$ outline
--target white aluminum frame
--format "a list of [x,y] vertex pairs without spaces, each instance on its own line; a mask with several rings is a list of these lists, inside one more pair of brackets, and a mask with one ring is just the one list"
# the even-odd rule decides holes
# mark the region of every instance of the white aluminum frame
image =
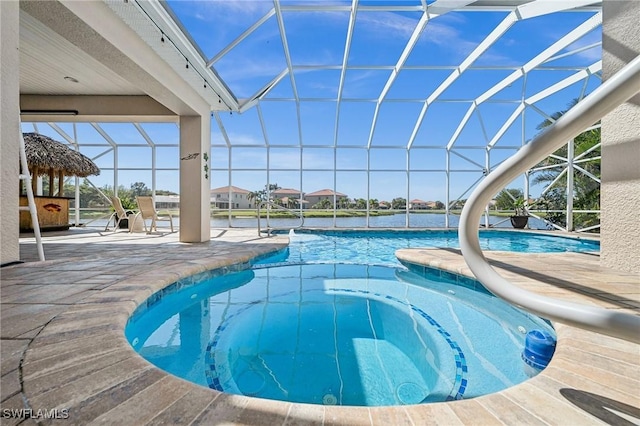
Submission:
[[636,94],[640,92],[640,55],[622,69],[561,117],[541,134],[506,161],[478,185],[464,207],[459,228],[459,237],[462,253],[467,264],[473,273],[489,291],[513,304],[543,317],[640,344],[640,316],[556,299],[525,290],[514,285],[496,272],[483,255],[479,241],[478,221],[487,202],[499,191],[521,173],[525,172],[597,121]]
[[[552,61],[578,54],[601,44],[593,43],[563,51],[601,24],[600,0],[547,1],[535,0],[528,2],[505,0],[496,5],[489,5],[473,0],[438,0],[429,4],[424,0],[417,6],[387,5],[361,5],[358,0],[353,0],[350,5],[328,5],[320,3],[290,4],[274,0],[273,6],[235,39],[210,58],[203,58],[198,46],[175,50],[198,69],[234,114],[256,109],[264,143],[254,147],[266,148],[266,182],[255,183],[257,189],[267,184],[272,173],[280,170],[272,166],[270,152],[276,148],[295,148],[300,152],[297,164],[291,164],[291,170],[299,173],[299,188],[304,188],[303,170],[303,160],[303,151],[307,149],[333,149],[333,190],[338,191],[337,175],[344,171],[367,173],[366,227],[370,227],[371,174],[393,171],[405,173],[406,186],[398,189],[398,196],[405,194],[407,201],[405,227],[410,227],[408,203],[414,187],[420,183],[410,177],[413,171],[442,173],[446,187],[445,196],[446,227],[450,226],[451,206],[467,194],[489,172],[501,164],[492,161],[492,150],[516,150],[525,145],[526,112],[532,109],[544,117],[549,117],[536,103],[580,81],[584,82],[581,98],[585,96],[588,80],[600,77],[602,65],[600,60],[587,67],[553,66]],[[458,66],[409,66],[405,64],[423,31],[428,28],[432,19],[455,10],[476,12],[504,10],[505,16]],[[276,21],[286,67],[246,99],[239,101],[223,80],[213,79],[216,64],[264,25],[272,20]],[[587,11],[593,15],[581,24],[520,67],[506,66],[474,66],[475,62],[518,22],[548,14],[570,10]],[[288,12],[345,12],[349,14],[342,63],[333,65],[294,65],[290,55],[284,16]],[[396,62],[388,65],[361,66],[348,64],[358,14],[376,11],[420,13],[420,18]],[[97,157],[113,151],[113,187],[118,190],[120,170],[151,170],[150,186],[155,196],[158,170],[178,171],[177,168],[157,168],[157,145],[138,123],[132,123],[147,145],[123,144],[116,141],[97,123],[90,123],[109,144],[109,148]],[[382,104],[395,102],[413,102],[419,104],[419,113],[407,140],[398,145],[373,144],[373,137]],[[420,145],[416,140],[430,108],[437,104],[453,102],[467,106],[466,113],[445,145]],[[325,146],[305,145],[302,128],[301,104],[306,101],[335,103],[335,122],[332,141]],[[359,146],[341,146],[338,142],[341,106],[346,102],[372,103],[374,110],[366,143]],[[442,83],[423,99],[388,99],[388,94],[402,70],[426,70],[430,69],[451,71]],[[269,140],[263,109],[270,102],[292,102],[296,107],[297,144],[279,145]],[[299,95],[294,72],[305,70],[336,70],[340,72],[336,97],[329,99],[308,99]],[[490,87],[477,97],[468,99],[446,99],[441,96],[466,72],[475,70],[501,70],[509,72],[508,76]],[[515,104],[515,110],[494,135],[489,133],[479,108],[481,104],[497,102],[491,97],[522,77],[524,81],[521,97],[500,102]],[[349,70],[388,70],[390,74],[378,95],[368,99],[344,99],[345,76]],[[172,37],[182,47],[194,42],[181,24],[173,21],[172,15],[166,12],[166,5],[152,1],[144,2],[135,1],[135,7],[142,11],[153,27]],[[233,174],[249,169],[232,168],[233,151],[237,148],[251,148],[246,145],[236,145],[227,132],[222,114],[226,114],[216,105],[212,114],[212,125],[220,131],[224,144],[212,144],[213,148],[228,148],[227,167],[215,168],[211,172],[226,172],[229,186],[233,185]],[[574,73],[527,97],[525,93],[528,72],[537,70],[575,71]],[[122,168],[119,164],[119,147],[149,147],[151,151],[151,168]],[[440,169],[420,170],[410,168],[411,153],[422,149],[442,149],[445,155],[445,163]],[[404,150],[406,161],[395,168],[382,170],[372,168],[371,155],[374,150]],[[346,170],[338,168],[338,148],[366,149],[367,167]],[[478,118],[483,146],[462,146],[458,140],[465,127],[474,117]],[[475,173],[479,178],[458,194],[451,194],[451,182],[461,173]],[[268,96],[278,84],[286,81],[287,75],[292,90],[293,98],[274,98]],[[54,123],[49,123],[68,143],[79,149],[92,144],[78,139],[77,134],[70,136]],[[515,123],[522,127],[521,139],[507,145],[502,138]],[[588,174],[578,165],[585,160],[584,156],[566,160],[570,170]],[[451,158],[461,158],[470,168],[451,168]],[[464,151],[484,149],[484,158],[472,158]],[[566,229],[571,230],[573,209],[568,202]],[[524,193],[529,194],[529,172],[523,174]],[[231,204],[228,210],[228,222],[231,226]],[[225,186],[225,182],[214,182],[212,186]],[[334,208],[333,227],[337,224]],[[489,224],[485,213],[485,227]]]

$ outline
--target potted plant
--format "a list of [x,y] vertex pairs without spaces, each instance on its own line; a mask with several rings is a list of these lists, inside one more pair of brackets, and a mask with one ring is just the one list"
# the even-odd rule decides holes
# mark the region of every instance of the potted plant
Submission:
[[517,229],[521,229],[525,228],[528,223],[528,219],[527,204],[523,198],[519,198],[514,201],[513,207],[514,209],[514,215],[510,216],[511,223],[513,227]]

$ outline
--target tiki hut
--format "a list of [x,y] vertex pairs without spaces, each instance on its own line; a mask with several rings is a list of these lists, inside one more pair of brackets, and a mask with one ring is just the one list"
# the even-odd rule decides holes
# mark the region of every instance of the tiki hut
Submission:
[[24,133],[25,149],[29,170],[34,179],[39,176],[49,176],[49,197],[54,195],[53,189],[54,177],[58,177],[58,184],[59,192],[62,192],[63,182],[64,176],[75,176],[84,177],[92,175],[97,175],[101,172],[92,160],[80,153],[70,148],[66,145],[51,138],[37,133]]
[[[63,196],[64,176],[71,176],[85,177],[92,175],[97,175],[101,172],[92,160],[64,144],[46,136],[36,133],[24,133],[25,150],[29,172],[32,177],[32,188],[36,195],[37,177],[42,176],[49,176],[49,189],[48,196],[44,195],[36,197],[36,204],[41,228],[68,228],[68,199]],[[31,219],[29,213],[21,213],[20,226],[21,230],[31,229]],[[20,205],[27,205],[27,200],[25,196],[21,196]],[[58,181],[57,195],[55,191],[55,177]]]

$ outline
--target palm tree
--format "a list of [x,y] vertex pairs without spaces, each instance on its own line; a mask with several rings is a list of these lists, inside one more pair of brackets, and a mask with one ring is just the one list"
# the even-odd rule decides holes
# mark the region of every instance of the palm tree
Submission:
[[[575,172],[573,176],[573,208],[581,210],[598,210],[600,205],[600,185],[599,180],[601,175],[600,166],[600,128],[595,128],[578,135],[573,141],[574,158],[570,159],[568,145],[563,146],[532,169],[533,185],[541,184],[547,186],[539,202],[545,205],[548,210],[558,210],[563,212],[549,212],[546,219],[559,226],[566,224],[567,192],[567,174],[571,167]],[[599,221],[595,214],[574,214],[574,224],[583,227],[595,226]],[[551,120],[547,119],[537,126],[537,130],[543,130],[554,122],[579,101],[575,98],[568,106],[566,110],[556,112],[551,115]]]
[[343,209],[347,209],[349,207],[350,201],[348,197],[344,196],[343,196],[339,198],[338,201],[339,208]]
[[498,194],[495,199],[496,201],[496,208],[499,210],[513,210],[514,208],[515,201],[519,199],[523,199],[524,197],[523,190],[514,188],[508,188],[510,189],[505,189]]
[[257,205],[257,204],[262,202],[264,196],[263,191],[252,191],[247,194],[247,199],[250,201],[255,201],[256,207]]
[[392,205],[392,209],[402,209],[406,208],[406,199],[401,197],[397,197],[399,198],[394,198],[391,203]]
[[256,191],[249,192],[247,195],[247,199],[250,201],[255,200],[256,208],[260,204],[268,200],[272,197],[271,194],[274,190],[275,191],[281,188],[276,184],[267,184],[264,189]]
[[361,210],[367,209],[366,208],[367,203],[365,199],[361,198],[360,198],[355,201],[356,209]]
[[326,198],[321,200],[315,204],[313,206],[314,209],[328,209],[332,207],[332,203],[328,198],[327,200]]

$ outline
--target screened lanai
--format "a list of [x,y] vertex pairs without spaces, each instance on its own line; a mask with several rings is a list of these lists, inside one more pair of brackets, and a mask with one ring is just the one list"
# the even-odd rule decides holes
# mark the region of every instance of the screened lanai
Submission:
[[[342,227],[456,227],[459,209],[480,180],[601,83],[602,64],[601,1],[584,0],[426,1],[275,1],[151,2],[105,2],[185,78],[200,85],[211,104],[211,150],[205,165],[210,184],[212,220],[233,226],[257,226],[246,211],[255,210],[259,191],[268,190],[267,197],[309,217],[315,211],[328,212],[320,222],[306,221],[311,225]],[[178,122],[65,122],[62,115],[58,121],[23,121],[23,131],[42,133],[69,144],[94,160],[101,170],[100,176],[69,182],[64,194],[74,198],[72,223],[97,223],[110,212],[104,193],[150,192],[158,203],[180,203],[180,131]],[[587,137],[574,141],[508,186],[507,202],[521,197],[529,203],[529,213],[538,219],[531,226],[570,230],[599,229],[599,125],[595,122]],[[488,206],[483,225],[500,224],[505,218],[488,213],[507,208],[497,203]],[[425,221],[424,211],[437,212],[437,222]],[[277,190],[288,190],[285,204]]]

